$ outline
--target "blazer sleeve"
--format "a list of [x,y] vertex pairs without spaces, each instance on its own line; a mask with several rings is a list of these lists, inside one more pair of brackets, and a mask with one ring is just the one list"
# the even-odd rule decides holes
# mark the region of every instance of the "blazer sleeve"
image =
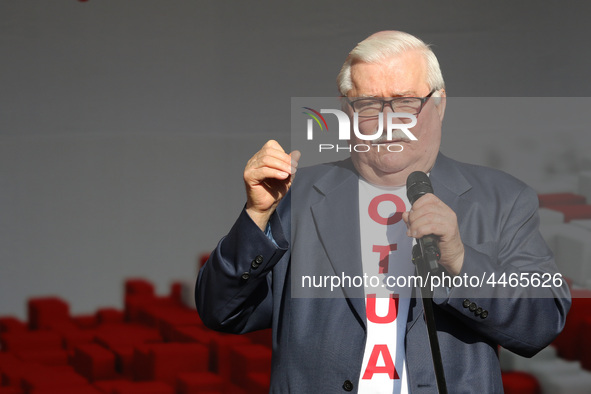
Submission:
[[195,298],[197,309],[204,324],[214,330],[238,334],[271,327],[272,317],[272,269],[288,250],[288,245],[279,216],[276,211],[272,216],[270,222],[273,241],[254,223],[244,209],[243,210],[231,230],[219,243],[199,272],[195,290]]
[[552,254],[539,232],[538,200],[534,190],[525,185],[516,195],[506,211],[497,231],[497,241],[465,246],[465,260],[460,276],[464,278],[479,278],[471,283],[455,287],[447,294],[443,288],[435,289],[434,302],[458,317],[470,328],[477,331],[490,340],[518,354],[530,357],[549,344],[562,331],[571,302],[568,286],[558,271]]

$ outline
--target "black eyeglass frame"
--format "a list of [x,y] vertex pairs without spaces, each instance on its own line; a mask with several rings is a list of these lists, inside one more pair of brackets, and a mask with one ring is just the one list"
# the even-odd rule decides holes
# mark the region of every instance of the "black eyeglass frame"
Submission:
[[[361,101],[362,100],[366,100],[370,99],[380,101],[382,105],[381,108],[380,113],[383,113],[386,103],[390,106],[391,110],[395,112],[394,107],[393,109],[392,103],[398,100],[408,99],[411,98],[420,100],[421,104],[417,112],[412,115],[418,116],[422,110],[425,104],[428,100],[435,92],[440,89],[433,89],[427,96],[423,97],[397,97],[390,100],[385,100],[378,98],[374,97],[360,98],[353,101],[347,98],[348,105],[349,104],[355,113],[356,111],[354,106],[355,102]],[[357,115],[361,118],[373,118],[379,115],[368,115],[370,116]]]

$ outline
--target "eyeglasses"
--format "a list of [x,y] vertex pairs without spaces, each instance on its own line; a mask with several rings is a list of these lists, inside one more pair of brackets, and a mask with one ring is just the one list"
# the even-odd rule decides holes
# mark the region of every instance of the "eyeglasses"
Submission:
[[352,101],[348,99],[348,102],[359,117],[366,118],[376,117],[383,112],[386,104],[389,105],[393,112],[402,113],[409,113],[418,116],[427,101],[437,90],[432,90],[426,97],[399,97],[389,100],[385,100],[378,98],[363,98]]

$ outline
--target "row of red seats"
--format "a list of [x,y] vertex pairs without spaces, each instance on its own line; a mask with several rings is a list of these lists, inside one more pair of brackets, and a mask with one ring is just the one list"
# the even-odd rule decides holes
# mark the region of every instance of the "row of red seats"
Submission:
[[[0,394],[105,393],[114,394],[157,393],[261,393],[268,392],[271,357],[271,334],[269,330],[241,336],[225,335],[205,329],[194,309],[185,307],[181,301],[181,285],[174,284],[168,297],[156,297],[152,284],[144,280],[128,280],[125,285],[125,307],[123,311],[110,308],[100,309],[94,315],[70,317],[68,303],[57,298],[31,299],[28,304],[28,323],[10,317],[0,317]],[[582,312],[569,315],[565,332],[555,343],[562,357],[585,360],[587,352],[581,352],[582,331],[591,328],[591,320],[586,318],[588,307],[587,301],[574,301],[573,310]],[[503,380],[506,393],[539,393],[541,389],[533,376],[519,372],[503,372]]]
[[68,303],[58,298],[51,297],[32,299],[28,302],[28,323],[12,317],[0,317],[0,394],[83,394],[87,393],[128,394],[268,393],[271,359],[271,335],[269,330],[242,336],[222,334],[206,329],[201,322],[196,311],[183,305],[180,298],[180,284],[173,285],[169,297],[156,297],[152,284],[144,280],[128,280],[125,285],[125,307],[123,311],[115,309],[102,309],[89,316],[70,316]]

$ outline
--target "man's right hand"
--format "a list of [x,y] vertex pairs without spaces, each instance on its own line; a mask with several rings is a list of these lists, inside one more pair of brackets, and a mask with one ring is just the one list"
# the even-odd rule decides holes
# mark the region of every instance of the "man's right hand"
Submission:
[[277,205],[286,194],[291,186],[301,153],[298,151],[294,151],[289,154],[286,153],[276,140],[269,140],[248,162],[244,171],[244,179],[247,196],[246,211],[254,222],[264,231],[270,217],[274,211]]

